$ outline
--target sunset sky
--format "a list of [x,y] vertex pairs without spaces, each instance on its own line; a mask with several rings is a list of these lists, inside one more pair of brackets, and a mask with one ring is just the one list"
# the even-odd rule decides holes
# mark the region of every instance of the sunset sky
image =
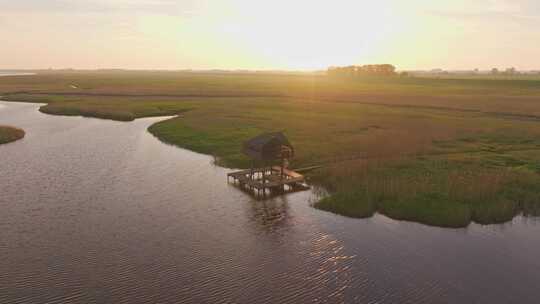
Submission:
[[540,0],[381,0],[375,1],[353,0],[318,1],[314,0],[52,0],[0,0],[0,69],[33,68],[69,68],[206,69],[318,69],[333,65],[376,63],[393,63],[401,69],[473,69],[504,68],[513,66],[520,69],[540,69]]

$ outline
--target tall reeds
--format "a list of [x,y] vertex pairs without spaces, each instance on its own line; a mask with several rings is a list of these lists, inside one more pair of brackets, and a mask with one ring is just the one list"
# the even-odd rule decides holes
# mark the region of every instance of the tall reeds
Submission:
[[460,227],[466,226],[472,221],[484,224],[506,222],[522,211],[528,214],[538,214],[540,202],[540,178],[535,174],[521,172],[506,168],[461,168],[454,163],[447,161],[430,161],[420,165],[418,161],[394,160],[379,160],[372,161],[355,161],[337,165],[320,174],[334,177],[318,179],[330,190],[331,195],[321,200],[315,207],[352,217],[369,217],[376,211],[397,219],[417,221],[437,226]]

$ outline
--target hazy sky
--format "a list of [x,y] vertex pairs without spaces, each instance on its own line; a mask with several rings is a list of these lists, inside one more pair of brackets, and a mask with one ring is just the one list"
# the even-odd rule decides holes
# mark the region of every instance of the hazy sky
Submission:
[[379,0],[375,1],[353,0],[164,0],[0,0],[0,69],[19,68],[79,68],[206,69],[210,68],[237,69],[313,69],[336,65],[375,63],[392,63],[402,69],[429,68],[465,69],[515,66],[520,69],[540,69],[540,0]]

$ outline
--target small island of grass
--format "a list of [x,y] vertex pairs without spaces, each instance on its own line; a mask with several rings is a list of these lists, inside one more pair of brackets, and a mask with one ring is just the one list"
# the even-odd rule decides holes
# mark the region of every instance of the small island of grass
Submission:
[[12,142],[21,139],[25,136],[25,132],[21,129],[13,127],[7,126],[1,126],[0,124],[0,144],[4,144]]

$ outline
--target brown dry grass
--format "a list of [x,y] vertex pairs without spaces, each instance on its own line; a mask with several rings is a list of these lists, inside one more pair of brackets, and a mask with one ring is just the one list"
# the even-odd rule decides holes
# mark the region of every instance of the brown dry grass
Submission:
[[23,130],[16,128],[8,126],[4,126],[0,125],[0,144],[4,144],[12,142],[21,139],[25,136],[25,132]]

